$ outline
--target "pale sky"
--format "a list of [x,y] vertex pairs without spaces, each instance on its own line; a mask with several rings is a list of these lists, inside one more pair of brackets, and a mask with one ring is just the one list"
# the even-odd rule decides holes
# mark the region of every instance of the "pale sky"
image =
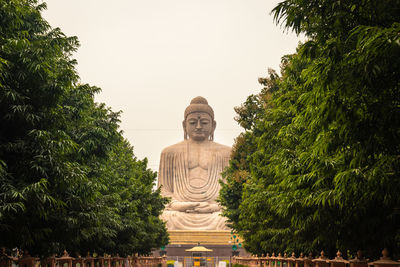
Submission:
[[105,103],[115,111],[122,110],[121,125],[124,135],[134,147],[134,153],[140,159],[148,157],[150,169],[158,171],[160,153],[163,148],[183,140],[182,120],[184,111],[191,99],[199,95],[205,97],[214,110],[217,125],[214,141],[231,146],[241,129],[234,120],[235,114],[233,108],[243,103],[250,94],[258,93],[262,87],[258,83],[258,78],[266,76],[268,67],[278,70],[282,55],[294,53],[300,38],[293,33],[288,33],[274,23],[270,11],[280,1],[276,0],[100,0],[47,0],[48,8],[44,13],[44,18],[54,27],[59,27],[68,36],[78,36],[81,46],[74,56],[78,62],[77,68],[82,82],[102,88],[102,92],[96,96],[96,101]]

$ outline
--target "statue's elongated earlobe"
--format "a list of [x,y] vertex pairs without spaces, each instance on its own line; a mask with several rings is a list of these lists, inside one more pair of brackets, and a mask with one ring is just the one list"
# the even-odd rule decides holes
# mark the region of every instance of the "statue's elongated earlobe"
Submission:
[[212,141],[214,140],[214,132],[216,128],[216,122],[217,121],[213,120],[212,125],[212,131],[209,137],[209,140]]
[[184,132],[184,140],[185,140],[189,139],[187,137],[186,124],[185,126],[186,120],[186,118],[182,123],[183,128]]
[[186,129],[184,126],[184,140],[187,140],[188,138]]

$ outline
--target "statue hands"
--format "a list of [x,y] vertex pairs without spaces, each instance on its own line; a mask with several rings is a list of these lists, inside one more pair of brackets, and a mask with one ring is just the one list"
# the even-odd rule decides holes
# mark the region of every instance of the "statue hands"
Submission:
[[192,210],[186,212],[195,213],[211,213],[215,212],[220,211],[220,207],[219,205],[214,203],[212,204],[205,202],[200,202],[200,205],[196,207]]
[[220,211],[220,206],[217,204],[213,203],[211,204],[207,202],[188,202],[172,201],[169,206],[169,209],[172,210],[183,212],[192,213],[214,213],[212,212]]
[[192,211],[201,204],[199,203],[201,202],[186,202],[174,201],[170,203],[169,208],[172,210],[183,212],[187,212]]

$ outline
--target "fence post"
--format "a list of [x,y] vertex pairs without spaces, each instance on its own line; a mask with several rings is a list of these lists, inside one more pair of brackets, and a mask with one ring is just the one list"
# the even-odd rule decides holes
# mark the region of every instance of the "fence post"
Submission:
[[333,259],[335,260],[329,260],[326,262],[330,263],[331,267],[346,267],[346,263],[347,264],[350,262],[348,261],[343,259],[341,255],[342,255],[340,251],[338,251],[335,258]]
[[122,267],[123,259],[124,258],[122,258],[117,254],[116,256],[111,258],[110,261],[111,259],[111,266],[114,267]]
[[133,267],[139,267],[138,260],[136,255],[133,255],[130,259],[130,266]]
[[286,252],[285,252],[283,256],[282,265],[280,266],[285,267],[290,267],[290,258],[288,256]]
[[313,258],[312,253],[311,251],[308,256],[304,257],[304,267],[309,267],[313,266],[313,260],[312,262]]
[[302,253],[301,252],[298,258],[296,258],[295,263],[295,267],[304,267],[304,254]]
[[274,252],[273,252],[270,258],[269,264],[270,262],[269,267],[276,267],[276,257]]
[[66,262],[67,266],[68,267],[72,267],[72,262],[73,258],[69,256],[69,255],[65,249],[62,256],[63,257],[57,258],[56,259],[59,265],[59,267],[65,267],[64,265]]
[[261,267],[263,267],[264,266],[265,258],[263,253],[262,255],[258,257],[258,265]]
[[358,249],[357,254],[354,259],[349,260],[350,266],[351,267],[366,267],[368,266],[367,262],[363,256],[361,250],[359,250]]
[[283,258],[281,253],[278,253],[278,257],[276,257],[276,262],[275,267],[283,267],[283,262],[284,258]]
[[85,267],[95,267],[94,256],[93,258],[88,250],[86,257],[85,258]]
[[388,257],[389,253],[387,249],[385,248],[382,252],[383,257],[380,258],[380,260],[375,261],[367,265],[372,265],[375,267],[398,267],[400,264],[400,262],[397,262],[390,259],[390,257]]
[[167,267],[167,256],[165,254],[162,256],[161,267]]
[[25,251],[22,258],[18,260],[18,266],[21,267],[35,267],[36,261],[40,260],[38,259],[40,258],[32,257],[30,256],[28,251]]
[[262,259],[258,256],[256,256],[253,260],[253,266],[259,267],[260,265],[261,267]]
[[264,266],[262,267],[269,267],[270,265],[269,261],[270,263],[270,257],[268,252],[265,257]]
[[86,267],[85,264],[85,259],[80,256],[78,256],[78,258],[73,259],[72,262],[73,267]]
[[111,257],[108,255],[104,255],[104,267],[111,267]]
[[258,256],[255,256],[251,258],[250,262],[250,266],[254,267],[258,266],[259,260]]
[[233,267],[236,263],[236,256],[231,256],[230,259],[230,266]]
[[320,255],[321,256],[311,261],[314,263],[315,263],[315,267],[328,267],[327,260],[328,260],[326,256],[325,258],[324,251],[321,251]]
[[295,252],[292,252],[291,257],[287,258],[288,267],[295,267],[296,258],[295,256]]

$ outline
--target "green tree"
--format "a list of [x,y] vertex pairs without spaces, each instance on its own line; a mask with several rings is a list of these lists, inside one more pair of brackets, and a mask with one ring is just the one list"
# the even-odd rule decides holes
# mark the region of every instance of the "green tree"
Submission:
[[221,188],[218,201],[223,206],[223,215],[227,217],[231,227],[237,230],[237,224],[239,220],[240,213],[239,209],[243,189],[243,185],[248,179],[251,171],[248,158],[256,151],[256,137],[263,135],[260,127],[261,119],[268,104],[272,93],[277,90],[277,84],[278,76],[275,71],[269,69],[269,78],[260,78],[259,83],[263,85],[264,89],[257,95],[250,95],[244,104],[235,108],[235,112],[238,114],[235,119],[241,127],[245,128],[245,132],[241,133],[235,140],[229,166],[223,174],[224,180],[220,182]]
[[[287,243],[284,239],[290,230],[290,220],[276,212],[268,201],[271,196],[265,189],[274,182],[274,170],[268,168],[272,159],[281,147],[280,133],[289,125],[297,111],[292,104],[297,99],[299,94],[292,89],[303,82],[299,75],[306,64],[294,56],[287,56],[282,59],[282,78],[270,69],[269,77],[258,79],[265,86],[258,96],[250,96],[242,107],[236,109],[238,116],[237,120],[243,126],[242,120],[250,126],[236,139],[230,164],[224,173],[226,180],[220,192],[220,201],[224,208],[223,214],[232,222],[232,226],[245,240],[245,248],[255,254],[262,254],[287,248]],[[236,179],[242,173],[247,174],[244,178]],[[232,199],[232,191],[237,195]],[[269,142],[264,147],[264,141]],[[253,116],[255,111],[258,116]],[[246,122],[251,120],[252,124]],[[252,101],[257,98],[257,102]],[[300,246],[296,242],[296,247]]]
[[[271,250],[270,246],[305,252],[309,250],[316,252],[323,249],[332,256],[337,249],[355,251],[362,248],[370,257],[377,257],[384,246],[397,254],[400,247],[400,198],[398,193],[400,188],[399,158],[400,112],[399,68],[400,38],[398,34],[400,29],[400,1],[317,1],[287,0],[280,3],[273,11],[276,20],[287,28],[306,35],[308,40],[298,48],[298,53],[290,58],[283,70],[279,88],[271,97],[272,109],[266,109],[262,117],[254,119],[263,125],[265,134],[255,138],[256,150],[247,160],[251,172],[244,186],[239,209],[241,214],[237,223],[239,231],[250,244],[257,239],[273,245],[263,246],[249,246],[253,253],[264,253]],[[263,229],[271,233],[262,238]],[[254,234],[249,233],[250,229],[257,229]],[[298,63],[301,68],[293,68]]]
[[60,252],[64,249],[82,254],[91,251],[126,254],[137,253],[148,253],[151,249],[166,244],[168,238],[164,223],[158,219],[166,201],[158,191],[153,191],[156,174],[147,168],[147,159],[139,160],[134,156],[132,148],[119,131],[119,112],[113,112],[103,104],[94,103],[94,95],[101,89],[80,83],[75,68],[76,61],[70,58],[79,45],[76,37],[66,37],[58,28],[52,29],[41,16],[41,11],[47,6],[35,0],[0,0],[0,171],[0,245],[10,248],[17,247],[29,250],[32,254],[42,256]]

